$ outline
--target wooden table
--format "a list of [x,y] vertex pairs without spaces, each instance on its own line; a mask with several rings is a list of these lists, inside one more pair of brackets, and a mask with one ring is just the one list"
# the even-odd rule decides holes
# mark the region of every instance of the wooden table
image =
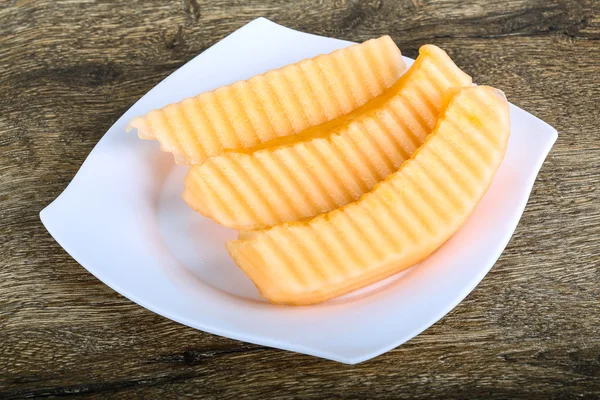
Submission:
[[[0,10],[0,398],[71,396],[107,398],[172,398],[195,394],[206,398],[597,398],[600,394],[600,18],[600,1],[516,0],[501,2],[448,0],[374,1],[176,1],[99,2],[80,0],[3,1]],[[542,169],[518,229],[495,267],[473,293],[441,321],[403,346],[366,363],[350,366],[214,336],[171,322],[135,304],[106,287],[75,262],[45,231],[37,214],[65,188],[97,141],[120,115],[155,84],[219,39],[258,16],[307,32],[358,41],[389,33],[407,56],[415,57],[420,44],[433,43],[443,47],[476,82],[502,87],[511,101],[557,127],[560,137]]]

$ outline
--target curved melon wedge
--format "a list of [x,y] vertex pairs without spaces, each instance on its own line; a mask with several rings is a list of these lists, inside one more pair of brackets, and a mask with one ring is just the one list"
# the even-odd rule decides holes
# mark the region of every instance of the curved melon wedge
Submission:
[[200,164],[210,157],[220,154],[227,149],[247,149],[272,139],[296,134],[312,126],[324,123],[344,115],[361,106],[394,84],[406,69],[400,51],[388,35],[327,54],[308,59],[211,91],[132,119],[127,129],[137,128],[139,137],[143,139],[155,139],[159,141],[163,150],[173,153],[177,163]]
[[446,241],[466,220],[486,191],[504,156],[509,136],[509,115],[508,104],[502,92],[490,87],[481,86],[461,89],[450,101],[434,131],[418,151],[394,173],[358,201],[310,220],[280,225],[268,230],[256,232],[247,239],[230,241],[225,245],[236,262],[254,282],[262,295],[271,302],[299,305],[317,303],[346,293],[387,277],[411,266],[427,257]]
[[[312,217],[355,201],[394,171],[422,144],[434,127],[442,107],[444,93],[453,88],[470,86],[471,78],[457,67],[443,50],[433,45],[425,45],[420,50],[420,55],[406,74],[391,88],[382,95],[343,118],[308,130],[286,140],[250,153],[226,153],[191,168],[186,178],[183,197],[192,208],[226,226],[244,230],[262,229],[286,222]],[[288,143],[292,138],[297,142]]]

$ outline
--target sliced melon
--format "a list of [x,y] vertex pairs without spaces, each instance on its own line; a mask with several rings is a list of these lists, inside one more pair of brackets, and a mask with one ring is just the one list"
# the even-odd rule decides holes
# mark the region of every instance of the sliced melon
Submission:
[[155,139],[159,141],[162,149],[174,154],[176,162],[187,164],[200,164],[209,157],[217,155],[228,149],[247,149],[272,139],[296,134],[312,126],[324,123],[346,114],[366,103],[394,84],[406,69],[400,51],[388,35],[368,41],[278,69],[182,101],[133,119],[127,129],[137,128],[139,137],[143,139]]
[[433,128],[440,112],[444,93],[452,88],[469,86],[472,80],[456,66],[444,51],[435,46],[427,45],[421,48],[419,57],[406,74],[391,88],[382,95],[346,116],[292,136],[265,143],[261,149],[246,153],[229,152],[192,167],[187,175],[183,197],[192,208],[226,226],[247,230],[261,229],[282,223],[311,217],[327,212],[356,200],[397,169],[424,141]]
[[322,302],[377,281],[411,266],[427,257],[447,240],[464,222],[485,193],[504,156],[509,136],[509,113],[508,104],[502,92],[490,87],[481,86],[460,89],[450,101],[434,131],[418,151],[395,172],[356,202],[309,220],[285,224],[252,234],[248,238],[227,242],[227,249],[236,262],[252,279],[263,296],[272,302],[298,305]]

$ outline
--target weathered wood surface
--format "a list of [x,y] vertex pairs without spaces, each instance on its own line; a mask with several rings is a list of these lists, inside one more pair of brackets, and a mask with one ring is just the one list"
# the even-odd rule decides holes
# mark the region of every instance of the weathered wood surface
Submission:
[[[126,398],[136,396],[161,399],[194,394],[207,398],[598,398],[600,394],[600,32],[600,1],[511,0],[506,2],[449,0],[373,1],[149,1],[123,2],[72,0],[2,1],[0,11],[0,398],[63,396]],[[560,137],[542,169],[516,234],[492,271],[467,299],[438,323],[408,343],[380,357],[356,366],[345,366],[315,358],[225,339],[184,327],[145,310],[104,286],[67,255],[42,227],[37,213],[64,189],[96,142],[123,112],[164,77],[226,35],[259,15],[307,32],[359,41],[389,32],[407,56],[415,56],[420,45],[431,42],[441,46],[478,82],[503,88],[510,100],[557,127]]]

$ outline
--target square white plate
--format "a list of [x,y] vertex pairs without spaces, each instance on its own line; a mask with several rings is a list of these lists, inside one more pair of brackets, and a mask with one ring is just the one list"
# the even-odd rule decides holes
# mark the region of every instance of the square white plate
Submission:
[[347,46],[352,43],[298,32],[260,18],[243,27],[193,59],[147,93],[114,124],[95,147],[65,191],[39,214],[42,221],[55,240],[80,264],[104,283],[138,304],[175,321],[208,332],[244,341],[313,355],[352,364],[372,358],[399,345],[425,330],[456,306],[481,280],[495,263],[511,237],[523,211],[539,168],[558,136],[553,127],[511,104],[511,137],[505,159],[488,192],[468,221],[442,248],[416,267],[361,290],[323,304],[305,307],[274,306],[262,300],[250,280],[237,268],[224,249],[223,241],[237,237],[236,231],[222,227],[190,210],[180,197],[187,167],[174,165],[172,155],[160,152],[158,142],[138,140],[134,132],[126,133],[124,128],[131,118],[172,102],[309,57]]

